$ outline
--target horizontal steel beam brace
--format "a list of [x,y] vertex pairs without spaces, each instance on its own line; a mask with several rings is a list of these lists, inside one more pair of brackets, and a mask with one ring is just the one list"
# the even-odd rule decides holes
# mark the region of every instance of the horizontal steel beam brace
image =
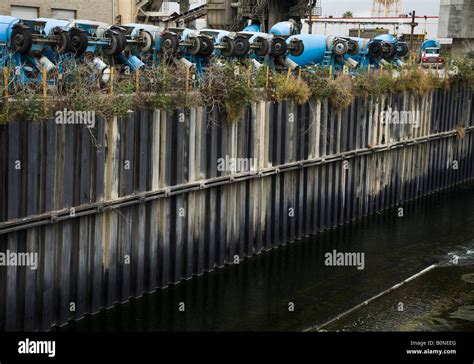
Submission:
[[[261,178],[286,172],[349,159],[369,154],[374,154],[390,150],[402,148],[406,146],[425,143],[443,138],[449,138],[457,135],[457,131],[449,131],[431,135],[368,148],[339,153],[330,156],[300,161],[254,171],[225,176],[174,186],[167,187],[163,189],[131,195],[107,201],[102,201],[68,208],[8,221],[0,223],[0,235],[31,228],[95,214],[105,211],[112,211],[116,209],[168,197],[230,184]],[[474,126],[464,128],[466,133],[474,132]]]

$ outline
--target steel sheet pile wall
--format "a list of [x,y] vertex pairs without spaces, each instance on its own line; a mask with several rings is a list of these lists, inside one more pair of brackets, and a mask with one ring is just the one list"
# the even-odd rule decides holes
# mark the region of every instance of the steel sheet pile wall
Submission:
[[[225,115],[217,108],[131,113],[125,119],[97,120],[95,129],[75,125],[57,125],[53,119],[42,124],[20,121],[0,126],[0,252],[39,252],[38,270],[21,267],[0,267],[0,330],[45,330],[128,299],[237,261],[263,251],[402,203],[414,198],[473,178],[473,95],[469,90],[436,91],[424,98],[403,94],[390,96],[378,101],[357,99],[345,111],[335,111],[329,102],[312,101],[302,106],[293,106],[287,102],[278,103],[260,102],[249,108],[241,122],[225,123]],[[381,111],[419,111],[419,125],[383,122]],[[219,168],[233,159],[241,170]]]

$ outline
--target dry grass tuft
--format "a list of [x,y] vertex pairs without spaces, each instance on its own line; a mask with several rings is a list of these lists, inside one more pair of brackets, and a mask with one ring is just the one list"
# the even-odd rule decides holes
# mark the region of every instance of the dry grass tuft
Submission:
[[455,129],[457,137],[461,138],[459,139],[464,139],[465,135],[466,135],[466,131],[464,127],[460,126],[456,126]]
[[292,76],[288,77],[282,74],[276,74],[273,79],[274,93],[274,97],[276,101],[287,100],[299,105],[303,104],[307,102],[311,95],[311,91],[307,83],[303,79],[296,77]]

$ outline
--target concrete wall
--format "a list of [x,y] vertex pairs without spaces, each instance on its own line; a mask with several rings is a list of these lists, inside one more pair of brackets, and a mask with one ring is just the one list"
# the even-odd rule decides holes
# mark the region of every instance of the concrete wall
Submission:
[[125,0],[118,0],[116,3],[117,8],[116,9],[116,14],[120,15],[122,24],[133,23],[135,22],[135,18],[137,10],[135,1]]
[[381,28],[377,29],[359,29],[355,28],[349,30],[349,36],[352,37],[359,37],[364,38],[371,39],[381,34],[388,34],[390,30]]
[[441,0],[440,7],[440,15],[438,33],[438,37],[445,38],[470,38],[474,39],[474,0]]
[[232,0],[208,0],[207,3],[208,10],[207,19],[208,26],[211,28],[220,29],[224,29],[231,23],[236,10],[233,11],[231,7]]
[[0,14],[5,15],[11,15],[11,5],[22,6],[39,7],[39,17],[51,17],[52,13],[51,9],[59,9],[76,10],[76,18],[107,22],[108,23],[112,23],[114,14],[113,9],[113,0],[0,0]]

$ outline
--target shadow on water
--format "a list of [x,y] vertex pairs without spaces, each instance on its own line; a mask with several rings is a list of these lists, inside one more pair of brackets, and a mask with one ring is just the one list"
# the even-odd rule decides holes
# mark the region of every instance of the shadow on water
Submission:
[[[402,205],[405,217],[398,217],[396,208],[279,248],[245,261],[139,298],[71,324],[61,329],[73,331],[236,331],[297,331],[318,325],[361,302],[405,279],[434,263],[449,265],[449,261],[457,257],[459,264],[474,268],[474,199],[474,183],[470,183]],[[359,270],[355,267],[329,267],[324,265],[324,254],[335,249],[339,252],[365,252],[365,269]],[[435,280],[430,283],[430,291],[443,292],[447,280]],[[380,328],[374,327],[367,329],[403,329],[403,327],[388,324]],[[416,289],[406,300],[407,304],[416,298]],[[349,324],[342,329],[365,329]],[[180,302],[185,303],[185,312],[178,311]],[[289,302],[294,303],[294,312],[289,311]],[[408,326],[404,329],[420,329],[417,325]]]

